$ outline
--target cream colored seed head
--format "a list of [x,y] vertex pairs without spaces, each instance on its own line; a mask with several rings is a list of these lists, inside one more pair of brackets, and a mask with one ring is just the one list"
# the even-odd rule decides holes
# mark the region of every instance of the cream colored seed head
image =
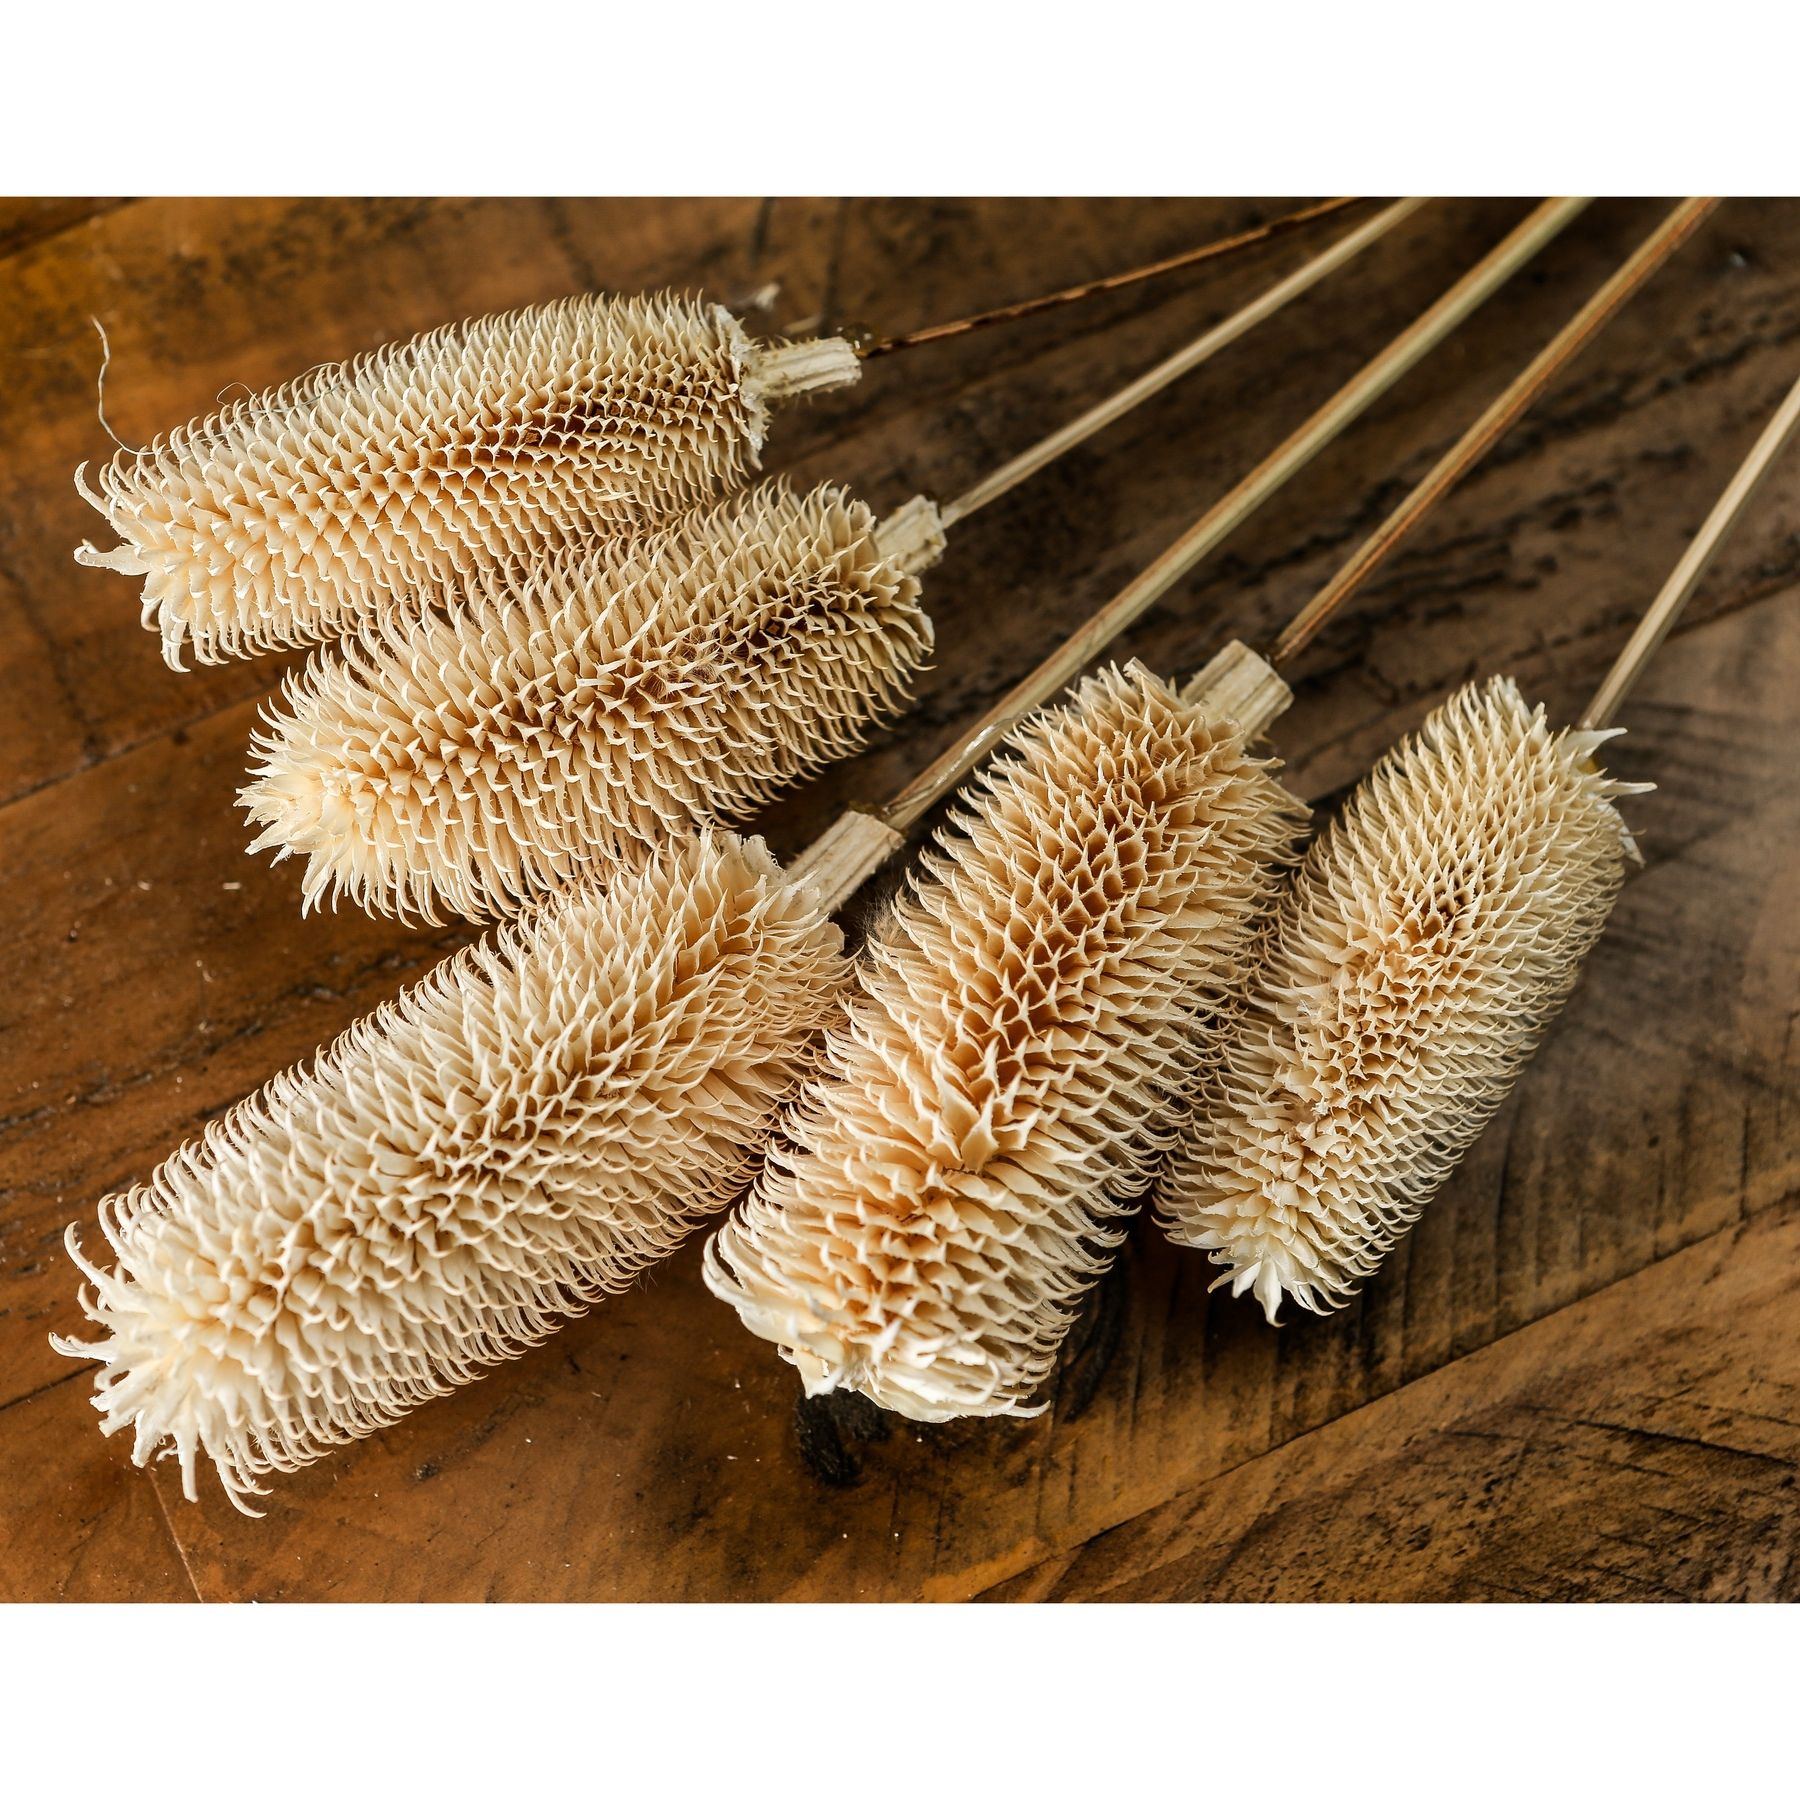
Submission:
[[190,1499],[201,1454],[241,1510],[267,1473],[295,1469],[516,1354],[656,1260],[741,1190],[788,1093],[811,1064],[816,1035],[841,1003],[847,972],[838,933],[783,876],[760,842],[719,834],[679,841],[621,871],[605,892],[582,886],[459,956],[327,1047],[310,1069],[284,1074],[168,1159],[143,1186],[102,1203],[101,1220],[116,1266],[102,1271],[69,1249],[93,1287],[81,1304],[104,1335],[94,1344],[53,1340],[60,1351],[101,1361],[95,1402],[106,1432],[134,1428],[136,1462],[176,1455]]
[[1304,815],[1238,738],[1136,665],[1085,681],[1072,702],[1024,724],[925,862],[925,877],[897,907],[862,959],[859,994],[827,1043],[827,1074],[808,1086],[787,1147],[777,1147],[748,1204],[707,1245],[707,1282],[801,1371],[808,1393],[848,1387],[917,1420],[1028,1412],[1083,1292],[1106,1262],[1168,1136],[1156,1121],[1203,1055],[1208,1014],[1232,985],[1258,915],[1270,901]]
[[724,500],[657,535],[559,555],[527,578],[481,575],[467,582],[449,616],[364,626],[334,653],[317,655],[266,715],[243,804],[263,832],[251,847],[304,856],[306,905],[345,894],[372,911],[429,918],[509,913],[647,840],[705,819],[743,818],[784,786],[858,746],[868,725],[895,707],[932,644],[917,581],[881,553],[869,509],[830,486],[800,498],[780,484]]
[[1634,846],[1612,802],[1638,788],[1613,782],[1593,765],[1594,750],[1614,732],[1550,731],[1542,709],[1528,710],[1510,679],[1465,687],[1380,762],[1308,854],[1274,917],[1259,971],[1204,1083],[1158,1195],[1158,1209],[1175,1241],[1209,1250],[1236,1294],[1252,1289],[1273,1323],[1283,1294],[1315,1313],[1340,1307],[1410,1225],[1493,1113],[1573,985],[1610,912]]
[[838,339],[795,348],[757,345],[724,309],[678,298],[586,296],[446,327],[243,400],[103,465],[92,490],[77,470],[76,485],[123,542],[104,554],[84,544],[77,560],[143,577],[143,623],[161,632],[165,660],[179,668],[184,644],[202,664],[317,641],[385,612],[414,610],[434,585],[542,555],[599,533],[647,528],[742,482],[757,465],[772,398],[857,379],[856,358]]

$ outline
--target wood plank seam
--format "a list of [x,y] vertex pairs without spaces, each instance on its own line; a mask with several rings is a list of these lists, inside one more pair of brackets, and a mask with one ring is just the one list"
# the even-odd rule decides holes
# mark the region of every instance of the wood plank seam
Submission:
[[[97,749],[83,762],[15,792],[0,801],[0,819],[11,807],[125,757],[167,740],[172,740],[235,709],[261,706],[280,692],[278,684],[270,687],[266,694],[252,700],[231,699],[139,737],[124,741],[109,749]],[[244,753],[247,768],[250,752],[247,728]],[[248,728],[254,728],[256,722],[252,716]]]
[[67,1372],[28,1391],[0,1401],[0,1413],[36,1399],[42,1395],[64,1385],[71,1380],[85,1376],[91,1379],[92,1369],[75,1366]]

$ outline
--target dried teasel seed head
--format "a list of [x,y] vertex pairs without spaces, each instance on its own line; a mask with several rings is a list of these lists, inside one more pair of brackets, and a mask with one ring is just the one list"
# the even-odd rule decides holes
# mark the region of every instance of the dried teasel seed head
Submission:
[[374,912],[435,919],[445,912],[475,918],[509,912],[673,829],[746,816],[787,784],[858,747],[869,724],[894,709],[932,644],[917,581],[884,554],[870,510],[833,486],[802,496],[771,483],[708,507],[658,535],[559,554],[526,578],[486,574],[467,581],[448,615],[367,625],[331,652],[317,654],[265,717],[243,803],[262,833],[251,847],[304,857],[306,905],[345,895]]
[[1610,781],[1592,762],[1608,731],[1550,731],[1542,709],[1528,710],[1510,679],[1466,686],[1383,758],[1307,856],[1272,920],[1258,971],[1202,1085],[1158,1195],[1158,1210],[1175,1241],[1209,1250],[1236,1294],[1252,1290],[1272,1323],[1284,1294],[1315,1313],[1340,1307],[1411,1224],[1494,1112],[1569,992],[1613,905],[1634,846],[1612,802],[1639,788]]
[[83,544],[76,560],[143,578],[143,623],[161,633],[165,660],[179,668],[184,645],[203,663],[313,642],[385,612],[413,610],[436,584],[540,556],[603,532],[645,529],[741,483],[757,465],[772,402],[857,379],[856,355],[838,339],[788,346],[757,344],[723,308],[670,297],[586,296],[454,325],[303,376],[110,459],[90,489],[78,469],[76,485],[123,542],[105,553]]
[[668,1252],[693,1225],[737,1197],[791,1089],[812,1064],[817,1034],[842,1002],[847,973],[839,935],[761,846],[721,833],[679,841],[626,867],[604,891],[582,886],[461,954],[331,1044],[310,1068],[282,1075],[168,1159],[144,1185],[102,1203],[100,1218],[116,1263],[103,1271],[69,1249],[91,1284],[81,1304],[103,1334],[95,1344],[53,1340],[60,1351],[101,1361],[95,1401],[106,1432],[134,1429],[136,1462],[175,1455],[190,1499],[202,1454],[241,1510],[269,1472],[296,1469],[519,1352]]
[[1305,816],[1237,735],[1136,665],[1085,681],[1071,701],[1020,726],[863,956],[857,997],[827,1042],[827,1073],[809,1085],[791,1128],[792,1146],[776,1146],[750,1200],[708,1243],[707,1283],[800,1370],[809,1393],[849,1387],[917,1420],[1028,1411],[1084,1291],[1107,1261],[1169,1135],[1157,1122],[1204,1056],[1209,1014],[1233,985],[1258,917],[1270,903]]

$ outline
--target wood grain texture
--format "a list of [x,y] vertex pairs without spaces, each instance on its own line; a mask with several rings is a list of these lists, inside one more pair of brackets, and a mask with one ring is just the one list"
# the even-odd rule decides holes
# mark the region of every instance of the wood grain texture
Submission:
[[[1443,1376],[1513,1334],[1567,1331],[1618,1287],[1741,1226],[1779,1225],[1795,1195],[1800,937],[1800,464],[1777,474],[1627,710],[1618,773],[1661,784],[1632,808],[1651,866],[1631,885],[1568,1013],[1503,1113],[1376,1283],[1344,1314],[1271,1332],[1249,1306],[1205,1294],[1211,1268],[1142,1230],[1094,1302],[1045,1419],[919,1429],[849,1401],[796,1406],[798,1382],[702,1290],[693,1243],[642,1285],[483,1382],[278,1486],[260,1523],[136,1469],[94,1430],[84,1373],[50,1353],[45,1334],[80,1325],[59,1234],[224,1107],[414,978],[467,934],[412,932],[346,912],[301,920],[292,872],[247,860],[234,795],[256,706],[279,662],[173,676],[138,623],[133,584],[68,560],[94,517],[68,486],[73,463],[108,449],[93,412],[94,311],[113,334],[108,417],[133,442],[208,406],[228,380],[258,384],[454,315],[595,286],[704,285],[730,302],[779,280],[769,328],[823,317],[920,324],[1167,252],[1279,210],[1283,202],[816,202],[132,202],[0,256],[0,848],[0,1478],[33,1461],[0,1538],[6,1592],[52,1595],[107,1512],[142,1553],[146,1595],[173,1573],[208,1598],[963,1597],[1043,1569],[1095,1539]],[[1578,705],[1793,373],[1800,339],[1800,205],[1728,204],[1304,659],[1278,741],[1302,793],[1329,797],[1467,673],[1505,669],[1561,712]],[[793,850],[848,796],[890,792],[1510,226],[1523,202],[1439,204],[1335,283],[1022,491],[961,526],[927,588],[941,647],[917,709],[872,748],[767,816],[776,848]],[[1194,667],[1228,631],[1261,634],[1291,611],[1655,221],[1660,204],[1601,203],[1132,634],[1125,647],[1170,672]],[[1293,242],[1257,261],[871,365],[863,385],[778,422],[770,468],[850,480],[882,510],[922,487],[945,494],[1174,348],[1307,250]],[[1727,1358],[1734,1317],[1695,1286],[1691,1355]],[[1756,1379],[1800,1381],[1792,1335],[1763,1355]],[[1394,1586],[1425,1596],[1455,1570],[1424,1562]],[[97,1499],[59,1512],[49,1498],[66,1477]]]
[[53,1384],[0,1410],[0,1601],[188,1601],[197,1596],[167,1522],[161,1498],[149,1481],[121,1479],[121,1456],[101,1438],[89,1400],[90,1386],[77,1370],[73,1381],[60,1371]]
[[131,203],[125,198],[77,197],[0,197],[0,256],[7,256],[43,239],[78,226],[95,217]]
[[1166,1504],[987,1594],[984,1599],[1187,1600],[1777,1600],[1800,1593],[1800,1385],[1794,1381],[1793,1345],[1800,1334],[1800,1222],[1792,1214],[1727,1228],[1563,1313],[1557,1313]]

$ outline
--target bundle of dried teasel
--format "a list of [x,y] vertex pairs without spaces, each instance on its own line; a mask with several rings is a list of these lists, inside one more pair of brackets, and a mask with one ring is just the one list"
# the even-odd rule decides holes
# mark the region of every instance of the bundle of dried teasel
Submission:
[[[468,1263],[455,1265],[448,1297],[439,1289],[446,1270],[427,1268],[399,1323],[387,1322],[379,1299],[349,1307],[320,1294],[320,1268],[283,1287],[253,1274],[218,1282],[185,1240],[160,1255],[152,1225],[160,1219],[210,1218],[216,1200],[219,1222],[188,1233],[209,1248],[291,1242],[284,1221],[290,1193],[299,1195],[303,1212],[336,1221],[336,1190],[347,1171],[311,1151],[355,1139],[386,1112],[399,1119],[400,1143],[390,1143],[376,1130],[368,1163],[377,1200],[357,1215],[402,1220],[402,1237],[419,1228],[414,1202],[435,1222],[430,1196],[444,1185],[434,1160],[448,1128],[431,1125],[433,1118],[469,1124],[458,1169],[482,1169],[490,1152],[505,1169],[519,1156],[595,1153],[604,1171],[631,1170],[636,1220],[647,1226],[694,1203],[688,1189],[706,1178],[691,1174],[658,1196],[647,1192],[642,1173],[660,1165],[652,1130],[662,1111],[670,1111],[672,1132],[700,1131],[720,1095],[704,1081],[674,1097],[658,1086],[654,1102],[633,1115],[640,1136],[614,1156],[604,1130],[595,1141],[550,1109],[545,1114],[552,1142],[523,1153],[508,1120],[488,1116],[482,1096],[528,1090],[546,1104],[572,1083],[578,1096],[593,1097],[584,1074],[516,1024],[484,1034],[476,1020],[405,1039],[406,1019],[385,1021],[409,1060],[403,1089],[422,1103],[409,1109],[395,1092],[370,1086],[388,1053],[374,1030],[340,1041],[321,1070],[275,1086],[212,1137],[177,1158],[159,1177],[159,1197],[111,1209],[121,1266],[94,1275],[100,1287],[89,1306],[102,1320],[121,1323],[101,1345],[66,1347],[107,1364],[98,1403],[115,1425],[137,1427],[143,1456],[164,1442],[191,1465],[198,1454],[214,1454],[249,1482],[268,1469],[290,1466],[475,1372],[481,1362],[456,1348],[472,1341],[499,1355],[505,1346],[462,1315],[446,1330],[443,1309],[467,1291],[484,1307],[477,1274],[491,1266],[505,1295],[501,1313],[535,1333],[549,1324],[551,1301],[521,1315],[515,1298],[526,1277],[512,1256],[514,1239],[506,1198],[478,1209]],[[1406,337],[1375,360],[1097,620],[1093,628],[1047,661],[1037,676],[1060,688],[1063,660],[1095,649],[1277,488],[1511,273],[1570,215],[1568,206],[1543,208],[1426,314]],[[573,1009],[583,1022],[597,1006],[603,1018],[630,1020],[630,1048],[607,1053],[604,1064],[613,1098],[631,1100],[641,1082],[657,1083],[673,1050],[687,1043],[695,1027],[682,982],[700,981],[735,941],[716,929],[678,935],[675,977],[636,985],[605,973],[624,962],[607,956]],[[606,946],[667,934],[670,895],[629,914],[639,890],[629,882],[581,894],[595,909],[587,936]],[[335,1331],[345,1319],[375,1324],[378,1346],[356,1365],[374,1372],[365,1392],[351,1394],[326,1370],[315,1341],[318,1330]],[[280,1316],[291,1293],[318,1310],[276,1327],[275,1346],[300,1345],[299,1370],[254,1419],[249,1393],[271,1354],[255,1332],[259,1320]],[[562,902],[522,923],[505,940],[511,982],[522,991],[542,982],[538,921],[560,914]],[[868,820],[879,861],[903,842],[898,825],[929,803],[930,772],[881,820]],[[856,885],[832,859],[847,842],[829,833],[816,867],[835,869],[834,882],[793,925],[824,932],[820,919]],[[340,1231],[326,1267],[362,1271],[368,1256]],[[992,740],[991,720],[964,740],[955,758],[964,774]],[[804,1054],[782,1038],[769,1096],[797,1071]],[[369,1104],[348,1121],[319,1110],[322,1090]],[[598,1205],[615,1189],[590,1171],[570,1180]],[[484,1049],[466,1069],[445,1051],[459,1037]],[[249,1382],[238,1381],[233,1356],[248,1341]],[[1144,968],[1152,973],[1165,967],[1165,949],[1149,948]],[[863,869],[871,833],[850,832]],[[721,1077],[728,1092],[744,1092],[749,1073]],[[416,1181],[408,1173],[415,1150],[431,1171]],[[291,1238],[305,1264],[308,1233],[296,1225]],[[1198,939],[1210,925],[1184,915],[1180,924]],[[390,1199],[382,1184],[397,1175],[404,1191]],[[1119,978],[1127,986],[1145,972],[1133,966]],[[1166,881],[1152,886],[1166,899],[1176,892]],[[451,1089],[440,1107],[433,1097],[445,1081]],[[365,1161],[352,1155],[346,1168],[354,1175]],[[176,1351],[169,1351],[164,1328],[172,1324]],[[829,971],[818,971],[817,988],[830,986]],[[223,1374],[210,1356],[224,1346]],[[196,1364],[184,1362],[180,1349],[195,1349]],[[413,1327],[427,1328],[423,1349]],[[235,1310],[248,1295],[248,1315]],[[287,1151],[302,1145],[297,1163]]]
[[[337,1041],[311,1071],[279,1080],[168,1161],[148,1185],[102,1207],[114,1268],[81,1264],[95,1288],[83,1304],[104,1335],[93,1344],[59,1340],[59,1349],[103,1363],[96,1400],[110,1430],[133,1429],[138,1460],[176,1455],[190,1494],[199,1457],[208,1457],[240,1506],[268,1473],[308,1462],[531,1341],[587,1294],[572,1278],[592,1262],[598,1288],[667,1247],[699,1212],[725,1204],[761,1155],[782,1097],[801,1077],[842,1003],[846,975],[828,917],[905,837],[891,823],[852,813],[848,838],[861,846],[847,874],[835,827],[781,884],[768,864],[723,836],[637,854],[630,877],[588,884],[530,914]],[[1380,389],[1366,369],[1314,421],[1322,438],[1342,429]],[[1183,560],[1169,557],[1099,624],[1115,631],[1175,579]],[[1247,510],[1237,493],[1189,533],[1194,556]],[[990,717],[952,752],[959,774],[975,766],[994,736]],[[1249,484],[1257,498],[1276,492],[1294,464],[1268,459]],[[889,817],[916,819],[931,802],[930,780],[903,792]],[[720,855],[739,878],[707,876]]]

